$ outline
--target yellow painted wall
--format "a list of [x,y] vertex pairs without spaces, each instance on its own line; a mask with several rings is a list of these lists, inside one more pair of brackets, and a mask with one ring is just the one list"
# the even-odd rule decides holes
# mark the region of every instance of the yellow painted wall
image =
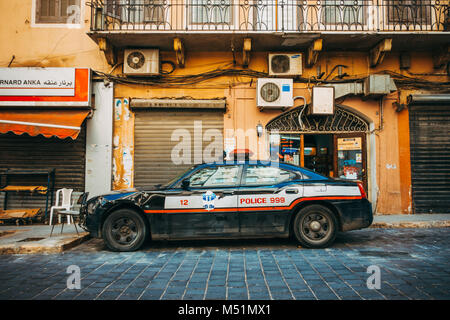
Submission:
[[[82,0],[83,12],[83,25],[81,29],[58,28],[41,28],[32,26],[32,0],[17,0],[13,1],[0,1],[0,17],[3,22],[0,34],[0,67],[7,67],[14,55],[15,57],[10,67],[87,67],[108,73],[112,67],[107,64],[103,54],[95,43],[86,34],[89,30],[90,9]],[[378,196],[377,211],[384,214],[409,213],[411,205],[410,190],[411,182],[409,156],[409,131],[407,110],[397,113],[391,103],[400,101],[401,92],[386,97],[383,101],[383,127],[380,129],[380,106],[378,100],[364,100],[359,97],[347,97],[342,104],[346,105],[362,113],[373,122],[375,137],[376,160],[371,166],[376,166],[376,179],[379,190]],[[230,129],[254,130],[259,122],[264,125],[281,112],[277,111],[259,111],[256,106],[256,80],[242,77],[222,77],[195,85],[166,88],[132,85],[115,85],[115,96],[121,103],[122,112],[126,112],[124,99],[133,98],[163,98],[188,97],[196,99],[226,98],[228,104],[224,119],[225,130]],[[343,70],[354,78],[385,70],[389,70],[409,75],[406,71],[399,69],[398,52],[387,53],[384,62],[374,69],[369,68],[367,52],[327,52],[325,42],[323,50],[315,67],[304,69],[303,77],[316,76],[317,65],[327,75],[336,64],[343,64],[349,67]],[[132,186],[132,175],[128,178],[123,162],[123,147],[126,147],[133,156],[133,115],[131,111],[129,120],[115,119],[114,124],[114,157],[117,166],[113,173],[115,189]],[[186,48],[186,68],[177,68],[173,75],[195,74],[216,69],[233,67],[231,52],[190,52],[190,48]],[[411,64],[410,73],[434,73],[430,52],[411,52]],[[266,52],[252,52],[250,69],[264,72],[268,72]],[[247,142],[252,150],[258,149],[255,144],[260,144],[259,157],[263,156],[267,150],[267,137],[252,137]],[[294,94],[306,96],[310,100],[310,90],[312,84],[296,84]],[[161,59],[175,61],[174,52],[161,52]],[[242,60],[239,51],[237,55],[238,69]],[[119,65],[113,73],[122,73]],[[337,75],[337,69],[331,78]]]
[[[375,145],[368,148],[375,148],[375,162],[368,157],[368,165],[376,167],[376,185],[369,185],[369,195],[374,187],[378,187],[376,208],[378,213],[387,214],[410,213],[411,201],[409,192],[411,184],[409,157],[409,136],[408,117],[401,113],[396,112],[393,103],[399,101],[397,91],[383,99],[383,124],[380,128],[381,111],[379,101],[372,99],[363,99],[359,97],[347,97],[342,104],[360,112],[373,124],[375,139]],[[199,84],[174,88],[165,88],[116,85],[116,96],[134,98],[170,98],[190,97],[197,99],[226,98],[228,105],[227,111],[224,115],[225,141],[227,141],[227,130],[255,130],[257,123],[265,125],[282,111],[273,110],[260,112],[256,106],[256,81],[248,78],[229,78],[223,77]],[[349,75],[357,77],[384,70],[389,70],[401,73],[406,73],[398,68],[398,54],[394,53],[389,54],[382,65],[374,69],[368,68],[368,58],[366,53],[336,53],[324,52],[317,63],[327,75],[336,64],[344,64],[349,67],[344,69]],[[186,68],[176,70],[173,75],[194,74],[204,72],[220,67],[231,67],[232,53],[211,52],[203,52],[192,54],[187,52]],[[423,53],[413,53],[411,73],[433,72],[431,55]],[[245,147],[258,152],[257,157],[265,159],[269,140],[264,136],[257,138],[255,134],[245,140]],[[249,69],[267,72],[267,53],[261,52],[253,52]],[[309,103],[312,84],[302,84],[297,83],[294,87],[294,95],[305,96]],[[316,75],[316,67],[304,70],[304,77]],[[174,54],[170,52],[161,52],[164,60],[174,60]],[[331,78],[337,75],[337,69]],[[298,100],[296,106],[303,102]]]
[[87,67],[102,71],[109,71],[110,67],[108,66],[102,53],[98,50],[98,46],[86,34],[89,30],[90,8],[84,5],[86,1],[81,1],[83,12],[82,20],[83,24],[82,28],[78,29],[60,28],[45,28],[32,26],[32,0],[11,0],[13,1],[2,0],[0,3],[0,18],[2,22],[0,34],[0,67],[7,67],[13,56],[16,56],[10,67]]

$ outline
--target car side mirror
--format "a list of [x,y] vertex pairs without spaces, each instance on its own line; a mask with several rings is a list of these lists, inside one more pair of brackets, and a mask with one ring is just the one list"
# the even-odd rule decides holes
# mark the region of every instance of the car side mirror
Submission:
[[190,180],[188,179],[183,179],[181,185],[182,189],[188,189],[190,185]]

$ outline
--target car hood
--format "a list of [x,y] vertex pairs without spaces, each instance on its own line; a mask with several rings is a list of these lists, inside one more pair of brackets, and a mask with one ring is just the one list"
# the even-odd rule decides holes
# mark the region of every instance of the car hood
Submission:
[[124,189],[122,190],[118,190],[105,193],[100,196],[109,201],[118,200],[116,199],[121,199],[139,192],[138,190],[134,189]]
[[152,185],[154,186],[143,187],[138,189],[134,188],[126,189],[111,191],[110,192],[99,195],[97,196],[102,196],[105,200],[112,201],[125,198],[130,196],[132,195],[136,195],[142,193],[161,190],[161,185]]

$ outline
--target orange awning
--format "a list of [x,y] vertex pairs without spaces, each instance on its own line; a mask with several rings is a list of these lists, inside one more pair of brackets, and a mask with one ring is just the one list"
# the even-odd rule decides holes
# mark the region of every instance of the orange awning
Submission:
[[55,136],[61,139],[69,137],[75,140],[80,132],[82,123],[89,113],[89,111],[83,110],[43,110],[39,111],[35,110],[8,110],[6,111],[0,110],[0,133],[12,132],[18,135],[25,133],[29,134],[31,136],[36,136],[40,134],[47,138]]

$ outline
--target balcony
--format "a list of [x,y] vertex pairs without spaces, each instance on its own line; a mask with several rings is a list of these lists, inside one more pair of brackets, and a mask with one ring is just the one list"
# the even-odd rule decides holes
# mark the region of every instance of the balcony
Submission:
[[449,1],[427,0],[298,0],[166,0],[93,0],[88,3],[91,8],[91,30],[89,34],[93,39],[106,38],[115,46],[154,46],[163,49],[171,50],[173,36],[181,37],[190,51],[210,51],[229,50],[231,42],[237,42],[246,37],[252,38],[252,49],[257,51],[301,49],[310,44],[312,39],[323,38],[327,47],[331,49],[343,49],[366,50],[387,36],[393,39],[393,49],[413,49],[425,46],[439,46],[448,42],[450,27]]

